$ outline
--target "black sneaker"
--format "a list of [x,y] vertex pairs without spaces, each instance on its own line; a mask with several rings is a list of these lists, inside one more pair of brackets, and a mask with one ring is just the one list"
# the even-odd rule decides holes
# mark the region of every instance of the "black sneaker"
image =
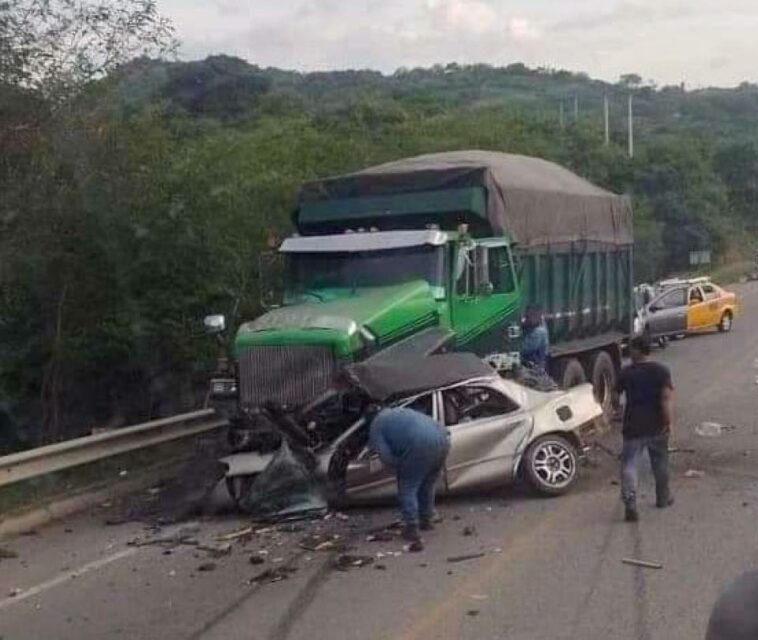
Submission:
[[625,522],[636,522],[639,520],[639,516],[636,507],[630,506],[625,507]]
[[428,520],[422,519],[420,522],[419,529],[422,531],[431,531],[435,529],[435,527],[432,520]]
[[403,539],[409,542],[419,542],[420,540],[419,529],[417,525],[413,524],[403,526],[402,535]]
[[669,497],[665,500],[657,500],[656,503],[656,507],[660,509],[664,509],[673,505],[675,501],[673,497]]

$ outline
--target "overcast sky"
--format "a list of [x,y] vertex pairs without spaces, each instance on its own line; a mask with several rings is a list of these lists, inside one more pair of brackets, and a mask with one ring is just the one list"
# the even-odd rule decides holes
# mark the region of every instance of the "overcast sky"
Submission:
[[371,68],[389,72],[399,67],[425,66],[453,61],[464,63],[483,62],[502,66],[519,60],[531,66],[547,66],[586,72],[595,77],[616,81],[621,73],[635,72],[660,84],[714,85],[728,86],[758,79],[758,0],[158,0],[162,10],[174,20],[182,46],[182,58],[193,59],[216,53],[237,55],[259,65],[304,70]]

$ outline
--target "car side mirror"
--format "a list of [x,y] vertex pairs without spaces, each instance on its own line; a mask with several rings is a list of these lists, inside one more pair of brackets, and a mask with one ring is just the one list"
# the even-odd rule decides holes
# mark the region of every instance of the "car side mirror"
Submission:
[[650,313],[655,313],[659,311],[660,309],[658,306],[654,305],[652,306],[650,306],[649,309]]
[[209,315],[204,318],[204,327],[209,334],[218,334],[223,333],[226,329],[226,325],[225,316],[222,314],[212,314],[214,315]]

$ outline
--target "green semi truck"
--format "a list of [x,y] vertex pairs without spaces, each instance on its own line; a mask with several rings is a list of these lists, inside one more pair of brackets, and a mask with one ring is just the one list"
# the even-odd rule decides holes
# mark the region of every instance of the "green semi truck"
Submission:
[[[475,352],[505,374],[518,368],[521,318],[526,305],[535,304],[542,308],[551,339],[549,372],[563,387],[592,380],[599,401],[609,409],[620,362],[622,342],[631,334],[633,318],[632,215],[629,199],[607,192],[555,164],[536,158],[482,151],[461,151],[418,156],[303,185],[293,220],[297,233],[283,241],[278,251],[286,262],[283,304],[240,326],[234,339],[234,377],[215,379],[213,389],[220,395],[234,395],[238,409],[234,424],[241,429],[255,429],[259,407],[268,400],[295,407],[308,402],[328,387],[343,364],[371,357],[391,357],[405,349],[420,353],[460,350]],[[218,316],[209,326],[221,327]]]

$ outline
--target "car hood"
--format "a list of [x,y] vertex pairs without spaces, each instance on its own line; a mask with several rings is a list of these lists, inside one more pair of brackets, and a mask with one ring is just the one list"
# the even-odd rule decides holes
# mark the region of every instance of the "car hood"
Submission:
[[388,344],[412,332],[437,322],[437,307],[429,284],[423,280],[391,286],[357,289],[334,299],[317,302],[297,304],[272,310],[253,321],[245,323],[240,327],[237,338],[238,347],[261,343],[270,344],[294,342],[311,342],[324,343],[342,341],[349,341],[352,349],[358,348],[366,342]]

